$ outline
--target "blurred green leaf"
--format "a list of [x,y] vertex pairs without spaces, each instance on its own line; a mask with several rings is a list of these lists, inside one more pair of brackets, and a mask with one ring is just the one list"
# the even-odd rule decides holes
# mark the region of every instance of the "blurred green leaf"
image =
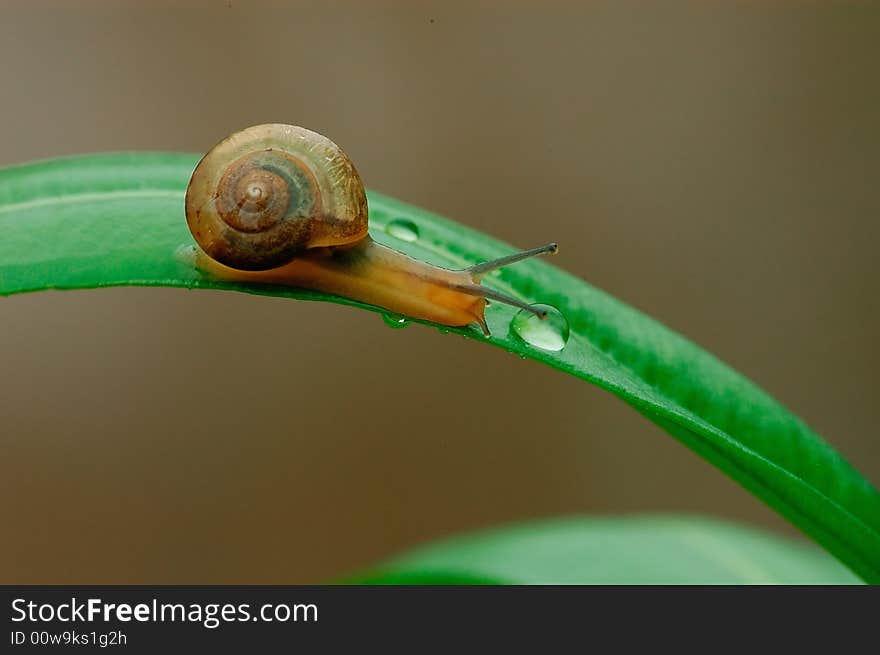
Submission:
[[421,547],[350,579],[345,582],[373,584],[794,584],[857,584],[860,580],[836,560],[812,546],[729,523],[699,517],[630,517],[622,518],[569,518],[537,521],[473,533]]
[[[509,328],[515,311],[496,302],[486,310],[493,336],[486,340],[475,327],[441,331],[458,333],[544,363],[611,391],[769,504],[867,580],[880,583],[880,493],[808,427],[752,383],[682,337],[635,310],[544,261],[528,261],[486,278],[486,284],[530,302],[550,304],[562,311],[571,327],[567,346],[558,352],[539,349],[524,342]],[[183,196],[189,175],[197,160],[196,155],[149,153],[97,155],[40,162],[0,170],[0,294],[51,289],[89,288],[114,285],[139,285],[223,289],[309,300],[324,300],[380,311],[360,303],[310,291],[208,280],[176,253],[193,243],[183,217]],[[376,193],[369,193],[373,238],[421,259],[454,269],[509,253],[512,247],[436,215]],[[416,227],[420,236],[413,242],[408,230],[388,229],[390,223],[403,219]],[[577,253],[577,244],[563,244],[563,252]],[[756,317],[754,338],[760,338],[760,319]]]

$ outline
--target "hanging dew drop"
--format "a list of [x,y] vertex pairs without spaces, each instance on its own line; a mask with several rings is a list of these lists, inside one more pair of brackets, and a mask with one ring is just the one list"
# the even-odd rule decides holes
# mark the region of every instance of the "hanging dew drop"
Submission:
[[553,306],[541,304],[536,304],[531,307],[548,312],[546,318],[542,319],[533,313],[526,310],[520,310],[511,321],[511,329],[518,337],[530,345],[548,351],[561,351],[565,346],[569,338],[570,330],[568,323],[564,315]]
[[414,242],[418,240],[419,236],[419,230],[416,224],[411,221],[404,219],[394,219],[386,224],[385,231],[390,235],[400,240],[407,242]]
[[401,329],[407,327],[410,323],[410,319],[398,314],[391,314],[383,313],[382,318],[385,324],[392,329]]

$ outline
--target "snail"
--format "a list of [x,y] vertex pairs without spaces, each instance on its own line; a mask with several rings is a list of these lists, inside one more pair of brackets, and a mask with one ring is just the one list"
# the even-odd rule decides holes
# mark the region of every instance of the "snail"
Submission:
[[546,314],[515,298],[480,285],[480,280],[487,272],[538,255],[557,252],[556,244],[519,252],[461,270],[451,270],[425,263],[374,241],[368,233],[368,204],[359,173],[340,147],[322,135],[300,127],[280,123],[252,126],[223,139],[200,160],[193,172],[186,191],[185,206],[188,227],[201,250],[196,253],[196,266],[210,275],[227,280],[285,285],[330,293],[377,306],[388,311],[449,326],[479,325],[487,336],[489,332],[484,313],[487,301],[497,301],[530,311],[543,318]]

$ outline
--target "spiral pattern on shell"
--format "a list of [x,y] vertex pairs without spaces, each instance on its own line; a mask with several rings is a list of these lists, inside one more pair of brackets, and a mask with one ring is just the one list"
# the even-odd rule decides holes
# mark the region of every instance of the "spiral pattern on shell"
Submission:
[[199,245],[209,256],[223,264],[241,270],[264,270],[281,266],[309,248],[344,245],[358,241],[367,235],[367,201],[360,177],[345,153],[330,140],[317,133],[292,125],[266,124],[248,128],[224,139],[205,155],[194,170],[186,194],[186,215],[190,230]]

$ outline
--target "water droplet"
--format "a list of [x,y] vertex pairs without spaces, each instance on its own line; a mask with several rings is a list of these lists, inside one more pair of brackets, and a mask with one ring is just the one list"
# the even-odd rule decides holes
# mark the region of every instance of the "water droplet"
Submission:
[[174,256],[176,260],[190,268],[195,268],[197,260],[197,251],[195,245],[185,244],[178,247],[175,251]]
[[526,310],[520,310],[512,320],[511,325],[513,332],[525,342],[535,347],[550,351],[559,351],[564,348],[568,340],[570,331],[568,323],[564,315],[553,306],[541,304],[536,304],[531,306],[546,311],[548,316],[543,320],[534,314]]
[[389,327],[395,329],[399,329],[407,327],[410,323],[410,320],[404,316],[397,314],[387,314],[383,313],[382,318],[385,324]]
[[395,219],[386,224],[385,229],[387,233],[396,238],[408,242],[413,242],[419,239],[419,230],[416,224],[406,219]]

